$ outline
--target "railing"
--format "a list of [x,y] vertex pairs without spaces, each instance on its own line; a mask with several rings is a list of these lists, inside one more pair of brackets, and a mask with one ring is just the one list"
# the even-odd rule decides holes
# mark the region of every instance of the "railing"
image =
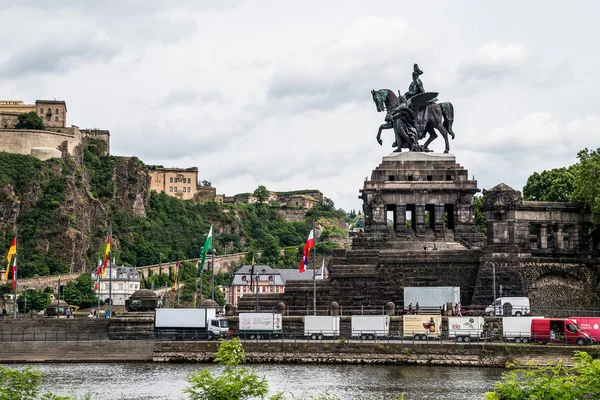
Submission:
[[0,342],[4,343],[11,342],[85,342],[106,341],[110,340],[106,332],[96,332],[90,331],[84,332],[69,330],[8,330],[4,329],[0,331]]

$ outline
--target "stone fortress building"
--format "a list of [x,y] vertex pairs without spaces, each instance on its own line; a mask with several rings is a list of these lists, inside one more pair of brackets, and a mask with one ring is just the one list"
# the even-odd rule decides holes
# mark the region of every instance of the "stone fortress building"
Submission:
[[[87,137],[104,140],[108,152],[110,148],[110,131],[93,129],[87,130],[81,130],[76,126],[67,127],[67,107],[65,101],[57,100],[36,100],[35,104],[26,104],[20,100],[5,100],[0,102],[0,151],[19,154],[30,155],[43,160],[61,156],[66,153],[73,154],[74,149]],[[44,122],[45,130],[15,129],[19,114],[36,112]]]
[[[495,290],[497,296],[529,296],[533,315],[569,317],[585,310],[600,309],[600,238],[592,223],[591,214],[578,204],[568,203],[523,201],[521,193],[502,183],[483,193],[483,209],[487,225],[487,234],[480,233],[475,226],[475,194],[479,192],[476,181],[469,178],[468,171],[458,164],[452,154],[408,152],[387,155],[364,183],[360,196],[365,216],[365,231],[354,233],[351,250],[336,250],[328,266],[329,278],[316,282],[318,314],[328,313],[334,303],[349,313],[379,313],[391,303],[398,309],[406,308],[403,298],[404,287],[460,286],[461,305],[479,310],[493,303]],[[259,295],[263,309],[275,309],[280,302],[284,303],[290,315],[302,315],[313,308],[313,282],[297,280],[287,282],[285,293]],[[253,295],[240,299],[238,310],[253,309]]]

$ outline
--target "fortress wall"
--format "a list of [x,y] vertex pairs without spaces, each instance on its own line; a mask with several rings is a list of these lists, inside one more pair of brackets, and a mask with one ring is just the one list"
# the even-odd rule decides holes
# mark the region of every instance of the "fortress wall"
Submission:
[[26,155],[32,155],[32,149],[41,148],[58,149],[64,141],[67,145],[68,152],[72,154],[76,146],[81,143],[81,135],[79,130],[64,128],[61,132],[34,130],[6,129],[0,129],[0,151]]

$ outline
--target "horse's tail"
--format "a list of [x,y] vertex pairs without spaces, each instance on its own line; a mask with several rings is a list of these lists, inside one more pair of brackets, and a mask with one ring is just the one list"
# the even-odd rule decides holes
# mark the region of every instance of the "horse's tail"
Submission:
[[452,125],[454,120],[454,110],[453,105],[449,102],[441,102],[440,105],[442,110],[442,114],[444,118],[443,125],[454,140],[455,135],[452,129]]

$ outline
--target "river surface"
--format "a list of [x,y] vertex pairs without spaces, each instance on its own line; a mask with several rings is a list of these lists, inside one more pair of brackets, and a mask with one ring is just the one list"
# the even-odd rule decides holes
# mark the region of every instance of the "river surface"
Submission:
[[[296,364],[247,364],[266,377],[272,392],[284,390],[295,395],[297,400],[301,400],[303,394],[314,395],[325,392],[336,395],[342,400],[392,399],[394,394],[404,393],[407,399],[434,399],[438,400],[457,399],[482,399],[485,392],[491,390],[504,370],[496,368],[376,365],[318,365]],[[9,364],[10,368],[19,368],[28,365],[41,371],[46,376],[45,389],[54,393],[62,395],[91,393],[93,400],[175,399],[186,399],[182,391],[186,386],[186,375],[207,366],[217,370],[221,367],[205,364],[124,363],[99,364],[50,363],[46,364]]]

